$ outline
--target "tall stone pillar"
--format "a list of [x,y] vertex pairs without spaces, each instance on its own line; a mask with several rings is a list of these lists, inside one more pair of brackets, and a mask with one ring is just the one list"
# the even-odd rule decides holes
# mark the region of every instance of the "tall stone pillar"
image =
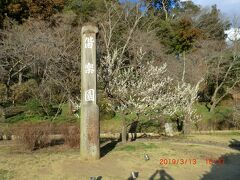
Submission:
[[81,158],[87,160],[95,160],[100,158],[99,135],[99,109],[96,103],[96,35],[98,32],[98,28],[92,25],[82,26],[81,38],[82,36],[81,45],[81,107],[80,140],[80,150]]

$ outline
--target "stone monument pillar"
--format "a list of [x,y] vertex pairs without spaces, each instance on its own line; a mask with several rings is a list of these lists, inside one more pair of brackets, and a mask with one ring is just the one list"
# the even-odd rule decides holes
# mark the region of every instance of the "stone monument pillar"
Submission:
[[80,135],[80,150],[81,158],[85,160],[95,160],[100,158],[99,135],[99,109],[96,103],[96,35],[98,32],[98,28],[94,26],[90,25],[82,26],[81,38],[82,36],[81,43],[81,112]]

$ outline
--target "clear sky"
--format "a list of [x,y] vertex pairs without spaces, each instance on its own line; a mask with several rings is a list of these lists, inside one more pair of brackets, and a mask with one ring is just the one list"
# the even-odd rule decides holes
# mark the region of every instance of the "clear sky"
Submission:
[[[238,21],[240,21],[240,4],[240,0],[192,0],[193,2],[202,6],[203,7],[210,7],[215,4],[217,4],[218,9],[220,9],[222,13],[232,21],[234,18],[234,16],[237,16],[239,19]],[[139,0],[130,0],[128,1],[136,2]],[[125,0],[119,0],[122,1],[127,1]]]
[[238,17],[240,21],[240,0],[193,0],[194,3],[199,4],[204,7],[206,6],[210,6],[214,4],[217,4],[218,9],[220,9],[222,13],[223,13],[228,17],[231,19],[233,19],[234,16],[238,16]]

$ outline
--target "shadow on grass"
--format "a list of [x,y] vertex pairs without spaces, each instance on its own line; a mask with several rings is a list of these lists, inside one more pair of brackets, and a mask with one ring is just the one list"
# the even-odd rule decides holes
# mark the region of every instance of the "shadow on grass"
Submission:
[[174,180],[172,176],[169,175],[166,171],[162,169],[163,170],[156,170],[156,172],[148,179],[151,180]]
[[91,177],[90,180],[102,180],[102,176],[97,176],[99,177]]
[[233,149],[239,150],[240,152],[240,141],[236,140],[237,139],[232,139],[230,142],[229,147]]
[[[223,164],[220,164],[216,163],[212,165],[211,171],[203,175],[202,180],[220,180],[218,179],[225,180],[231,180],[240,179],[240,154],[238,151],[237,153],[233,153],[225,154],[218,158],[219,160],[223,160]],[[229,147],[231,147],[231,148],[239,151],[240,149],[240,141],[233,139],[234,140],[230,141]]]
[[106,143],[105,141],[105,143],[100,149],[100,157],[102,158],[103,157],[113,150],[119,142],[118,140],[110,140]]

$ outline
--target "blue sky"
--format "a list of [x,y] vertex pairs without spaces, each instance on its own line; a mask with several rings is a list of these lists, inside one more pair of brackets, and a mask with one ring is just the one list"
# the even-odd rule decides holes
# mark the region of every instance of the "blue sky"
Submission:
[[[217,4],[217,6],[221,11],[224,15],[232,20],[234,16],[238,16],[240,21],[240,0],[192,0],[193,2],[202,6],[203,7],[210,7],[215,4]],[[137,0],[131,0],[129,1],[135,2],[139,1]],[[119,0],[122,1],[126,1],[124,0]]]
[[199,4],[204,7],[206,6],[210,6],[214,4],[217,4],[217,6],[221,11],[226,16],[232,19],[233,19],[234,15],[238,16],[240,20],[240,0],[193,0],[194,3]]

